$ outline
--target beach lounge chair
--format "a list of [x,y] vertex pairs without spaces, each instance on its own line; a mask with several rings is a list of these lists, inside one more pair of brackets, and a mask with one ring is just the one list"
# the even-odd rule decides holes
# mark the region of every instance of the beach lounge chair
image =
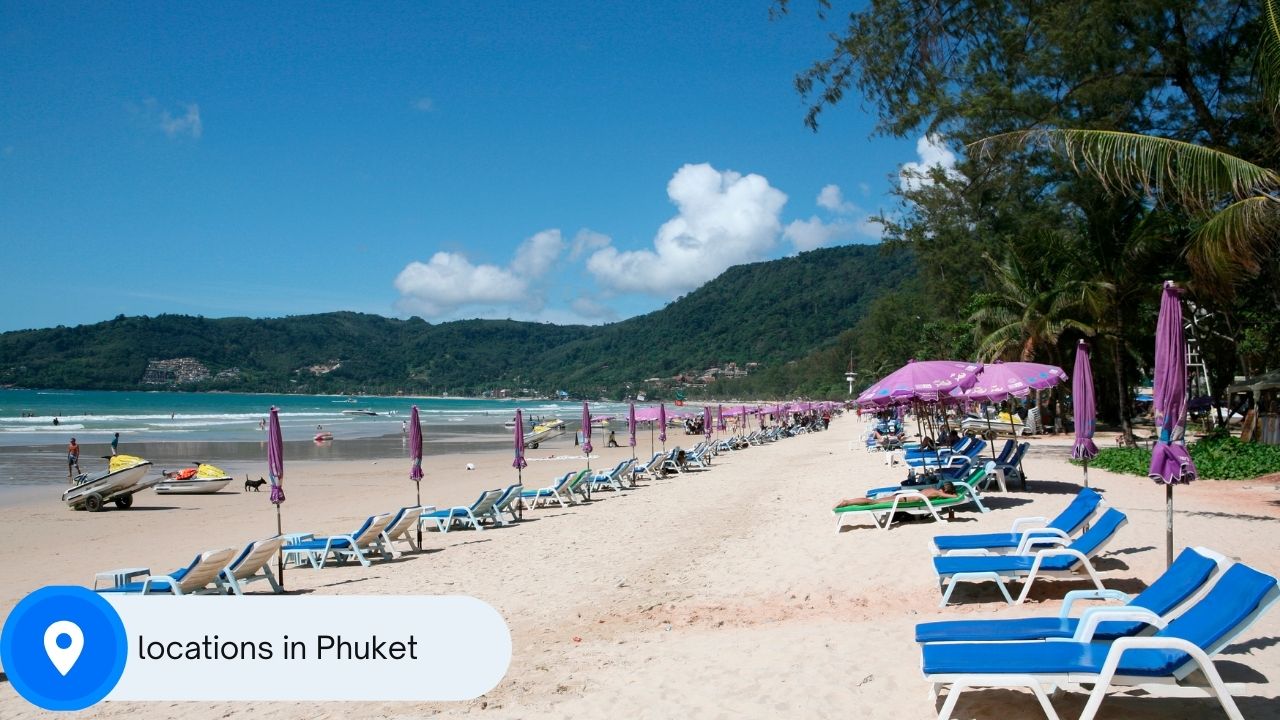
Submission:
[[285,564],[292,562],[300,565],[304,561],[316,569],[322,569],[330,556],[342,563],[349,559],[355,559],[362,565],[367,567],[371,564],[364,552],[377,549],[383,531],[393,519],[392,513],[384,513],[368,517],[356,531],[350,534],[319,537],[312,535],[304,536],[293,542],[284,545],[281,550]]
[[574,473],[570,478],[567,485],[567,490],[571,497],[575,494],[579,496],[584,502],[590,500],[590,481],[591,471],[588,469],[582,469]]
[[[980,460],[979,456],[986,446],[986,441],[975,438],[967,438],[961,441],[964,446],[963,451],[957,452],[940,451],[936,457],[926,455],[913,458],[909,457],[905,458],[906,463],[911,467],[928,469],[954,469],[960,467],[967,467]],[[972,441],[965,444],[965,440]]]
[[919,491],[926,488],[938,488],[948,482],[962,482],[980,490],[984,490],[991,480],[989,469],[994,466],[990,460],[985,466],[970,470],[962,474],[938,473],[930,476],[930,482],[921,482],[917,481],[913,484],[906,484],[873,488],[867,492],[867,497],[886,496],[905,491]]
[[403,553],[395,548],[395,543],[400,542],[407,544],[408,548],[417,551],[421,549],[418,545],[416,536],[419,525],[418,521],[422,513],[429,510],[421,506],[411,506],[402,508],[392,515],[391,521],[381,533],[376,544],[384,559],[400,557]]
[[551,485],[543,488],[523,490],[520,495],[520,501],[528,508],[536,507],[545,503],[550,500],[555,500],[562,507],[566,507],[573,501],[567,486],[570,479],[575,473],[570,471],[561,476]]
[[840,532],[846,518],[860,516],[869,517],[881,530],[887,530],[892,524],[895,517],[900,514],[923,516],[930,515],[937,521],[942,521],[937,511],[951,509],[972,503],[983,513],[988,511],[981,501],[981,497],[973,487],[962,481],[955,482],[956,497],[950,498],[929,500],[918,490],[905,489],[874,504],[837,507],[833,511],[837,519],[836,531]]
[[632,469],[632,482],[644,476],[648,476],[652,478],[660,477],[662,465],[665,458],[665,454],[661,452],[655,452],[649,461],[643,463],[637,462]]
[[633,461],[629,458],[621,461],[610,470],[593,475],[590,480],[593,491],[606,488],[619,491],[624,489],[623,479]]
[[[1202,597],[1233,561],[1207,548],[1185,548],[1166,571],[1141,593],[1131,596],[1116,590],[1080,590],[1068,592],[1057,617],[966,620],[921,623],[916,626],[916,641],[920,643],[941,642],[997,642],[1072,639],[1078,630],[1094,616],[1117,616],[1123,619],[1101,623],[1094,632],[1094,640],[1106,640],[1151,633],[1163,626],[1133,619],[1135,610],[1148,612],[1166,623]],[[1072,606],[1079,600],[1106,600],[1123,601],[1123,605],[1097,606],[1088,608],[1079,619],[1071,617]]]
[[1018,444],[1012,455],[1003,462],[997,462],[997,468],[1006,476],[1017,478],[1022,488],[1026,489],[1026,477],[1022,465],[1023,460],[1030,447],[1029,442],[1023,442]]
[[686,469],[693,467],[701,469],[706,469],[710,467],[711,461],[711,451],[709,446],[705,443],[701,443],[691,450],[686,452],[685,463]]
[[1049,720],[1059,718],[1047,695],[1061,687],[1074,689],[1086,684],[1092,686],[1080,720],[1092,720],[1111,686],[1140,686],[1149,694],[1158,694],[1161,685],[1188,686],[1182,682],[1198,669],[1207,685],[1195,688],[1216,698],[1229,719],[1244,720],[1211,658],[1232,643],[1280,598],[1280,589],[1275,578],[1241,563],[1231,566],[1204,597],[1167,625],[1144,611],[1132,610],[1134,619],[1164,626],[1152,636],[1120,638],[1110,642],[1099,641],[1094,633],[1107,621],[1127,618],[1099,615],[1080,625],[1071,641],[991,643],[931,643],[922,645],[922,672],[935,694],[944,686],[949,691],[939,713],[940,720],[948,720],[961,693],[969,688],[1024,687],[1032,692]]
[[150,575],[149,570],[141,582],[124,582],[110,588],[96,589],[99,593],[154,594],[191,595],[196,594],[220,594],[224,591],[219,579],[221,573],[235,555],[234,549],[227,548],[204,552],[196,556],[189,565],[163,575]]
[[468,524],[477,530],[483,530],[482,520],[487,517],[493,520],[495,512],[494,507],[496,502],[502,494],[502,490],[488,490],[483,492],[471,506],[458,506],[421,514],[420,522],[424,525],[432,522],[440,533],[447,533],[455,523]]
[[[945,606],[958,582],[995,582],[1009,604],[1021,604],[1026,598],[1035,580],[1039,578],[1078,578],[1077,572],[1084,570],[1099,591],[1105,589],[1089,561],[1116,535],[1128,518],[1118,510],[1108,509],[1088,531],[1069,544],[1062,538],[1049,536],[1028,538],[1024,543],[1024,552],[1002,555],[983,550],[957,551],[953,554],[933,557],[932,561],[941,587],[945,587],[940,606]],[[1007,579],[1023,579],[1022,590],[1016,602],[1011,597],[1005,584]],[[1050,546],[1035,550],[1039,546]]]
[[[495,502],[493,517],[497,523],[505,525],[518,520],[516,509],[522,493],[522,486],[517,483],[507,487]],[[504,513],[511,519],[504,518]]]
[[1083,488],[1063,510],[1051,521],[1043,517],[1024,517],[1014,520],[1008,533],[994,533],[935,536],[931,542],[930,548],[933,555],[944,555],[956,551],[984,550],[997,554],[1013,552],[1022,545],[1027,537],[1056,536],[1068,541],[1104,503],[1102,496],[1090,488]]
[[269,583],[273,593],[279,594],[283,591],[272,571],[270,566],[284,542],[284,537],[278,536],[250,543],[221,571],[219,580],[229,594],[243,595],[243,586],[254,581],[265,580]]

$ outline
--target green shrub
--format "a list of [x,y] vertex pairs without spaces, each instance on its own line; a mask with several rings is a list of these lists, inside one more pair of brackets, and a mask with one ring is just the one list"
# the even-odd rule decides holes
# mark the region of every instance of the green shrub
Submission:
[[[1280,472],[1280,446],[1245,443],[1236,438],[1216,435],[1193,442],[1189,448],[1200,477],[1208,479],[1248,479],[1271,473]],[[1124,474],[1147,475],[1151,460],[1151,451],[1139,448],[1104,448],[1090,463],[1091,467],[1097,467]]]

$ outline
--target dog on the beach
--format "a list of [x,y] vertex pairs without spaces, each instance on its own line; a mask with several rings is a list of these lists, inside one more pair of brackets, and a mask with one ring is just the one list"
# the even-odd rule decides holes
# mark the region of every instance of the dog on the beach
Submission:
[[247,493],[251,488],[255,492],[260,492],[260,487],[268,483],[266,480],[260,477],[256,482],[246,478],[244,489]]

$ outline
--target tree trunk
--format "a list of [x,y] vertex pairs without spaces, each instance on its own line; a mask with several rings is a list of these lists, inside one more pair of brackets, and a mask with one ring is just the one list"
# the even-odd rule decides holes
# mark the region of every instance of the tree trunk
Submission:
[[1113,363],[1116,385],[1117,397],[1119,401],[1119,412],[1124,442],[1128,446],[1134,443],[1133,433],[1128,416],[1127,393],[1124,380],[1123,363],[1122,332],[1122,324],[1118,319],[1116,336],[1112,345]]

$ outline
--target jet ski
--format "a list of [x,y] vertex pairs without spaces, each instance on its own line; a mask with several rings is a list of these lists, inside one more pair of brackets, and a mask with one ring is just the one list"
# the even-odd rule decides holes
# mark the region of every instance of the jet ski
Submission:
[[62,500],[73,509],[84,509],[93,512],[100,511],[107,502],[114,502],[120,509],[129,509],[133,503],[133,494],[154,485],[158,478],[149,481],[145,478],[152,466],[151,462],[134,456],[118,455],[109,457],[109,465],[107,471],[90,474],[82,474],[75,479],[73,486],[62,494]]
[[175,471],[167,471],[163,473],[163,479],[155,485],[155,492],[161,495],[184,494],[211,494],[219,491],[232,481],[231,477],[221,469],[208,463],[196,463],[196,467]]

